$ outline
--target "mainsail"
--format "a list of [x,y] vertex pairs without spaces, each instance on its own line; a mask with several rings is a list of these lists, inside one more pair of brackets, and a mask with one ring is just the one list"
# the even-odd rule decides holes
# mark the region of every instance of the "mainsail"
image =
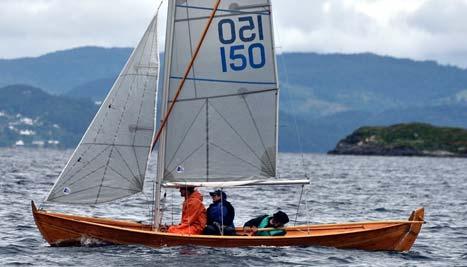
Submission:
[[47,201],[76,204],[81,203],[89,204],[106,202],[128,196],[142,191],[152,139],[154,134],[156,95],[156,88],[158,80],[159,62],[157,35],[157,14],[151,22],[143,37],[133,52],[125,66],[73,154],[47,197]]
[[[188,182],[221,182],[262,180],[276,176],[278,87],[271,17],[270,0],[222,0],[195,61],[169,119],[161,141],[159,152],[159,173],[164,183],[171,182],[181,183]],[[215,0],[169,0],[168,28],[166,44],[165,86],[163,95],[165,111],[173,100],[187,66],[192,58],[216,2]]]

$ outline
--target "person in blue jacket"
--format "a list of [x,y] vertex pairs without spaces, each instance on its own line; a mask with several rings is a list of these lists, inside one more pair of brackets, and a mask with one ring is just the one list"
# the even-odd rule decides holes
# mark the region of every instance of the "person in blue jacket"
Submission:
[[[255,218],[248,221],[244,224],[244,231],[250,234],[260,236],[282,236],[286,234],[286,230],[283,228],[285,224],[289,222],[289,219],[287,214],[281,211],[278,211],[271,216],[267,215],[263,215]],[[262,229],[267,228],[271,229],[265,230],[258,230],[258,228]]]
[[205,228],[203,233],[207,235],[235,235],[236,233],[233,221],[235,216],[235,212],[234,208],[228,200],[227,202],[227,196],[225,192],[221,190],[217,190],[209,193],[212,198],[213,202],[207,209],[207,225]]

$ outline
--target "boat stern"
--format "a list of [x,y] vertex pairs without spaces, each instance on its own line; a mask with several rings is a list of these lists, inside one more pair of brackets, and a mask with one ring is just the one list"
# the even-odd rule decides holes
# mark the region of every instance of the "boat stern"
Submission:
[[425,223],[424,218],[424,208],[418,208],[412,212],[409,218],[409,221],[414,222],[420,222],[418,223],[411,223],[409,226],[408,230],[405,235],[401,238],[398,244],[396,245],[395,250],[398,251],[409,251],[415,242],[422,227],[423,223]]

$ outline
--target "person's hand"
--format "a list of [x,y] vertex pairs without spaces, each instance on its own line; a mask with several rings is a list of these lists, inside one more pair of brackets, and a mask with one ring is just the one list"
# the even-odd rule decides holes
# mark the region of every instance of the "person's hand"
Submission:
[[249,227],[244,227],[244,232],[248,235],[254,235],[256,233],[258,228],[256,226],[253,226]]
[[161,225],[159,228],[159,232],[167,232],[169,227],[166,225]]

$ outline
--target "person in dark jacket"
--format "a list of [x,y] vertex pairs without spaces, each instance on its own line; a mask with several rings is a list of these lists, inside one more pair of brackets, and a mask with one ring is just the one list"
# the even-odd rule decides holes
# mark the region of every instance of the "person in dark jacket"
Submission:
[[[245,232],[253,235],[262,236],[282,236],[286,234],[286,229],[278,229],[284,227],[285,224],[289,222],[289,218],[288,218],[287,214],[281,211],[279,211],[272,215],[274,216],[263,215],[255,218],[248,221],[244,224],[244,228]],[[258,231],[258,228],[275,228],[268,230],[262,230]]]
[[235,211],[234,208],[228,200],[227,202],[227,197],[226,193],[221,190],[217,190],[209,193],[212,198],[213,202],[207,209],[207,225],[205,228],[203,233],[207,235],[236,235],[234,224]]

